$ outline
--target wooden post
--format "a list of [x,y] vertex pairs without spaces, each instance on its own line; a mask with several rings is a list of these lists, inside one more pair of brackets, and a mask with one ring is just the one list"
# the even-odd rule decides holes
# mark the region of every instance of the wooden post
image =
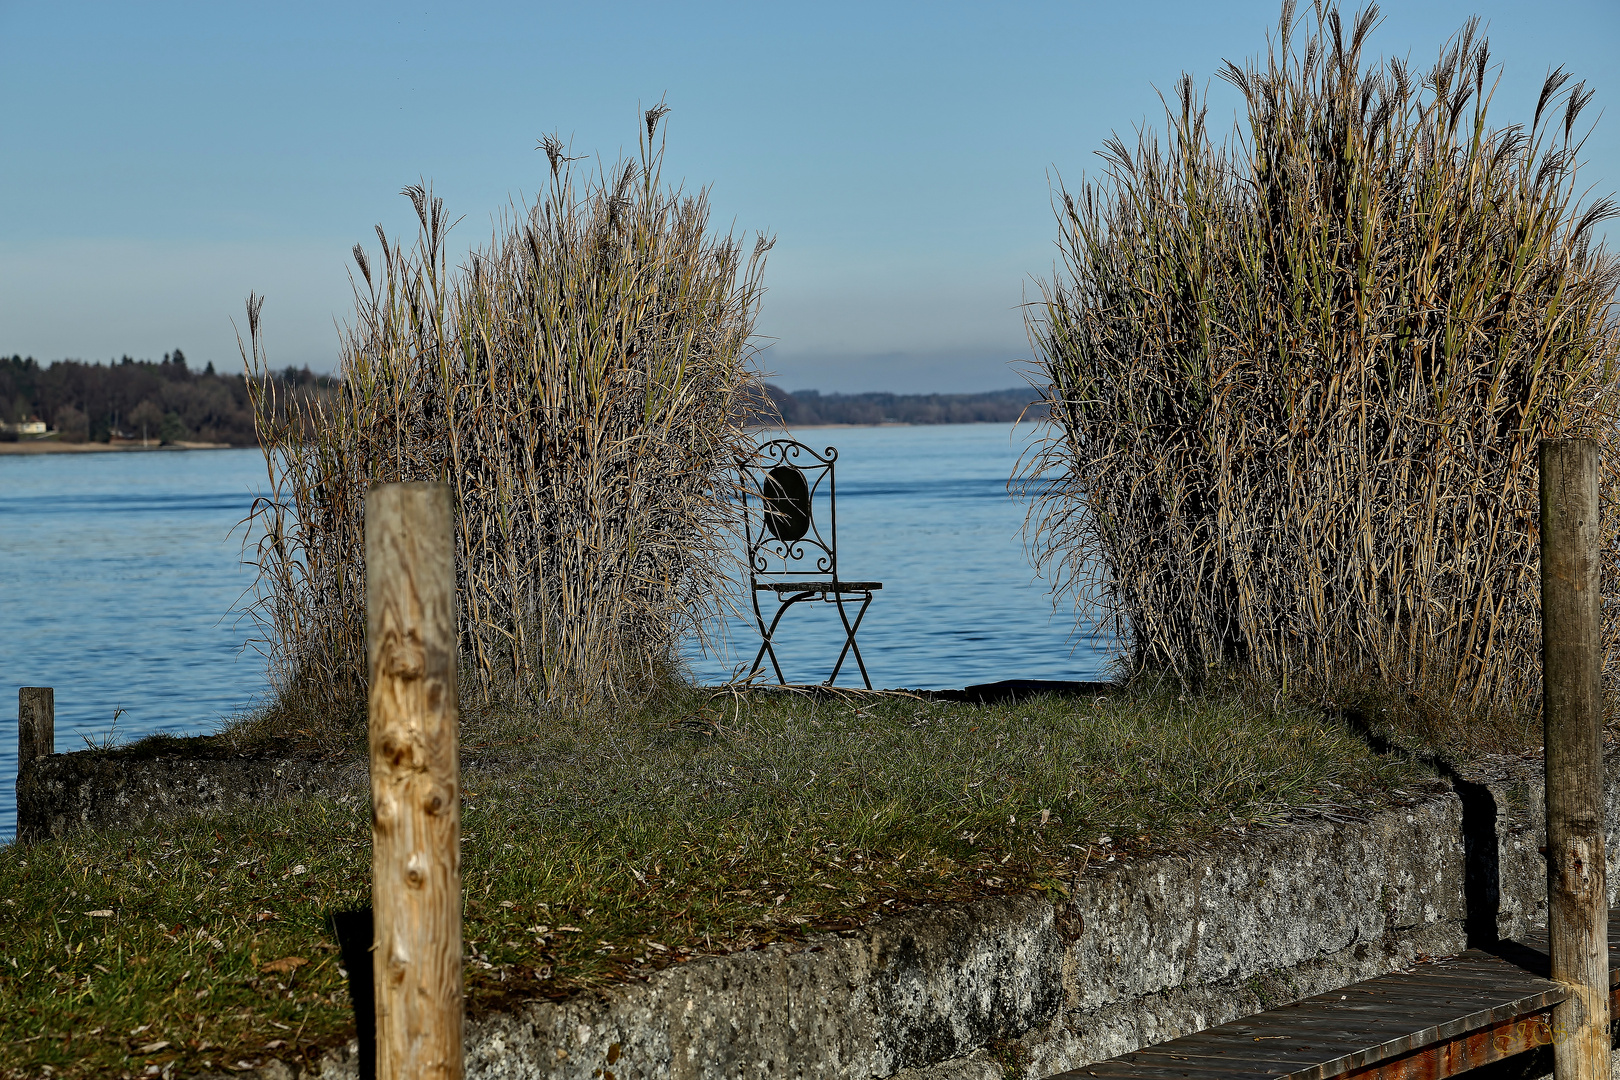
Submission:
[[48,756],[54,753],[54,690],[49,687],[20,687],[18,713],[19,738],[18,751],[18,768],[37,758]]
[[1606,861],[1603,803],[1599,532],[1598,451],[1591,440],[1546,440],[1540,443],[1541,549],[1547,846],[1551,978],[1567,985],[1570,997],[1554,1008],[1551,1019],[1556,1080],[1608,1080],[1610,1073]]
[[442,483],[400,483],[372,487],[365,500],[366,583],[370,761],[373,807],[373,880],[376,1065],[378,1080],[459,1080],[463,1071],[463,1000],[460,867],[456,585],[450,492]]

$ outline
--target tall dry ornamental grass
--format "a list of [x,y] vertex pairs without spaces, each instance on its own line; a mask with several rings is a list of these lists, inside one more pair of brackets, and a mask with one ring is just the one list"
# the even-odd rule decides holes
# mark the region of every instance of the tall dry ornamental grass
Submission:
[[[448,266],[443,204],[422,187],[407,188],[421,225],[416,244],[407,249],[378,232],[382,253],[375,266],[357,244],[356,317],[342,338],[341,390],[334,400],[288,409],[268,379],[255,405],[274,490],[258,511],[265,525],[258,607],[279,684],[306,702],[351,702],[364,686],[363,497],[369,484],[437,478],[453,485],[457,506],[457,564],[463,657],[485,695],[511,684],[554,705],[577,708],[632,699],[670,674],[678,638],[714,616],[730,568],[731,471],[746,434],[733,420],[733,399],[751,382],[747,367],[766,242],[746,254],[738,240],[710,233],[707,192],[689,196],[661,184],[663,106],[648,111],[638,156],[578,183],[556,137],[544,141],[551,168],[548,190],[533,206],[515,208],[462,268]],[[251,300],[249,367],[266,372],[257,300]]]
[[1604,460],[1605,672],[1616,664],[1617,456],[1615,387],[1617,262],[1594,238],[1594,226],[1615,213],[1610,200],[1583,205],[1577,180],[1581,112],[1592,94],[1560,71],[1548,78],[1529,127],[1487,125],[1496,78],[1472,21],[1423,75],[1398,60],[1363,63],[1376,7],[1345,23],[1336,7],[1319,7],[1299,22],[1288,4],[1267,56],[1221,74],[1241,91],[1248,111],[1233,140],[1215,147],[1188,76],[1167,108],[1168,138],[1142,134],[1134,152],[1115,137],[1106,146],[1104,176],[1058,198],[1064,264],[1029,321],[1040,377],[1051,384],[1056,434],[1027,464],[1027,475],[1052,477],[1029,521],[1036,556],[1086,603],[1117,617],[1133,661],[1197,682],[1208,667],[1235,663],[1274,679],[1341,685],[1373,678],[1451,707],[1520,717],[1539,695],[1538,439],[1582,436],[1600,441]]

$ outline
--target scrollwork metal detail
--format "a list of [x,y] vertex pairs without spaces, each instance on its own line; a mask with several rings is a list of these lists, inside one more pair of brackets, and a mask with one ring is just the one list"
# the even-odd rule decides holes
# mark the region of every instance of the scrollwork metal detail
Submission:
[[[832,466],[837,458],[837,449],[829,446],[822,451],[791,439],[774,439],[761,444],[751,457],[739,462],[744,476],[744,511],[759,510],[758,534],[753,533],[754,519],[747,520],[747,561],[754,575],[835,574],[837,564],[834,538],[836,525]],[[805,534],[786,539],[773,535],[769,523],[771,501],[767,498],[772,470],[786,466],[795,470],[805,479],[805,500],[802,509],[806,525]],[[817,507],[824,500],[829,521],[825,534]],[[780,485],[775,488],[777,499],[782,497]]]

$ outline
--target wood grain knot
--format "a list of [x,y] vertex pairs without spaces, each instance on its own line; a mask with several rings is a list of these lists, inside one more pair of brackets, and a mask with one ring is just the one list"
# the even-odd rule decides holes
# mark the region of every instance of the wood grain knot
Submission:
[[1591,849],[1587,839],[1571,837],[1566,839],[1564,847],[1562,873],[1565,891],[1579,895],[1586,893],[1590,888],[1592,883],[1589,867]]
[[387,733],[378,740],[378,751],[383,760],[392,767],[397,768],[408,764],[415,759],[415,742],[409,738],[400,738],[393,733]]
[[426,670],[426,651],[418,631],[410,628],[401,635],[389,635],[383,642],[379,659],[379,673],[384,676],[404,680],[414,680],[422,678]]

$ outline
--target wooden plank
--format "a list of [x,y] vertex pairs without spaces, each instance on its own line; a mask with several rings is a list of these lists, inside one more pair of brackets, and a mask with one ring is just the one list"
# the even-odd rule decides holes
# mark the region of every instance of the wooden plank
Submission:
[[[1535,1010],[1508,1005],[1460,1010],[1430,1003],[1411,1005],[1380,1003],[1374,1006],[1334,1002],[1331,1008],[1294,1013],[1285,1019],[1273,1017],[1214,1028],[1165,1044],[1179,1052],[1202,1053],[1207,1047],[1229,1052],[1265,1041],[1287,1049],[1305,1041],[1317,1046],[1335,1044],[1345,1052],[1380,1046],[1401,1048],[1385,1052],[1400,1052],[1458,1032],[1488,1026]],[[1539,1003],[1543,1009],[1552,1003]]]
[[1219,1077],[1223,1080],[1269,1080],[1286,1077],[1288,1073],[1257,1065],[1235,1065],[1229,1068],[1211,1068],[1202,1064],[1186,1066],[1132,1063],[1120,1058],[1113,1058],[1055,1075],[1049,1080],[1114,1080],[1127,1077],[1133,1080],[1183,1080],[1188,1077],[1203,1076]]
[[[1278,1051],[1261,1050],[1245,1054],[1246,1059],[1274,1064],[1285,1069],[1290,1076],[1313,1077],[1338,1075],[1376,1062],[1400,1056],[1428,1044],[1418,1033],[1392,1036],[1386,1031],[1361,1040],[1339,1043],[1323,1040],[1300,1044],[1299,1048],[1291,1050],[1284,1048]],[[1242,1053],[1244,1048],[1235,1048],[1233,1053]]]
[[[1314,1080],[1356,1074],[1367,1080],[1427,1080],[1494,1059],[1495,1048],[1527,1043],[1547,1031],[1544,1013],[1565,998],[1565,989],[1495,954],[1475,950],[1412,971],[1392,973],[1149,1047],[1060,1076],[1107,1078],[1129,1076],[1142,1080],[1180,1080],[1201,1075],[1226,1080],[1248,1077]],[[1495,1033],[1493,1044],[1480,1033]]]
[[[1247,1026],[1233,1029],[1238,1032],[1256,1032],[1275,1035],[1287,1033],[1329,1017],[1336,1023],[1345,1023],[1353,1016],[1372,1029],[1404,1034],[1417,1034],[1428,1028],[1472,1018],[1484,1024],[1549,1007],[1563,997],[1557,988],[1550,986],[1546,992],[1509,998],[1504,996],[1471,998],[1434,998],[1413,994],[1402,1000],[1384,996],[1323,1002],[1309,1013],[1296,1012],[1282,1016],[1263,1014],[1241,1022]],[[1211,1033],[1223,1031],[1216,1027]]]
[[1353,985],[1360,986],[1391,981],[1427,981],[1450,978],[1455,975],[1484,978],[1512,983],[1544,977],[1527,967],[1525,961],[1534,960],[1535,952],[1519,947],[1517,956],[1510,954],[1512,943],[1503,943],[1502,951],[1496,952],[1474,949],[1443,960],[1433,961],[1376,977]]
[[1229,1057],[1223,1058],[1171,1052],[1166,1043],[1126,1055],[1121,1058],[1134,1067],[1145,1066],[1163,1069],[1195,1069],[1208,1072],[1213,1075],[1254,1075],[1257,1069],[1272,1075],[1283,1075],[1269,1064],[1239,1057]]
[[[1358,1075],[1383,1068],[1388,1080],[1406,1076],[1409,1080],[1453,1075],[1456,1071],[1497,1060],[1511,1053],[1545,1043],[1549,1030],[1542,1013],[1538,1028],[1533,1026],[1532,1036],[1539,1035],[1543,1040],[1515,1038],[1511,1029],[1515,1026],[1524,1026],[1535,1018],[1516,1017],[1493,1025],[1477,1027],[1467,1036],[1427,1044],[1410,1037],[1331,1056],[1331,1043],[1320,1046],[1325,1052],[1315,1062],[1289,1069],[1286,1075],[1291,1080],[1324,1080],[1328,1077]],[[1274,1057],[1255,1061],[1261,1070],[1288,1068]],[[1428,1060],[1417,1061],[1418,1055],[1435,1053],[1437,1047],[1449,1049]],[[1194,1055],[1187,1055],[1189,1066],[1206,1064]]]
[[1406,978],[1421,981],[1447,980],[1454,977],[1497,981],[1507,984],[1521,983],[1525,980],[1546,979],[1546,975],[1530,966],[1540,962],[1543,955],[1524,949],[1521,956],[1513,957],[1471,949],[1460,956],[1422,968],[1381,977],[1385,979]]
[[1333,992],[1343,994],[1350,990],[1374,990],[1385,987],[1474,985],[1489,988],[1501,988],[1507,990],[1547,981],[1500,960],[1481,956],[1458,961],[1450,961],[1431,970],[1416,972],[1398,972],[1376,978]]
[[1358,1067],[1370,1061],[1395,1056],[1414,1048],[1409,1034],[1391,1032],[1389,1025],[1381,1024],[1372,1031],[1361,1033],[1349,1031],[1338,1037],[1328,1031],[1300,1032],[1291,1037],[1266,1042],[1242,1041],[1242,1037],[1199,1041],[1189,1038],[1185,1045],[1165,1044],[1165,1048],[1192,1058],[1212,1058],[1273,1063],[1291,1073],[1332,1062],[1345,1061],[1345,1068]]
[[[1247,1053],[1240,1047],[1224,1054],[1206,1047],[1191,1047],[1169,1054],[1167,1044],[1151,1052],[1141,1051],[1125,1056],[1129,1060],[1139,1063],[1143,1061],[1157,1062],[1163,1065],[1172,1059],[1188,1066],[1207,1067],[1224,1071],[1255,1072],[1292,1076],[1315,1068],[1325,1057],[1332,1058],[1345,1056],[1330,1048],[1324,1051],[1318,1044],[1305,1044],[1295,1052],[1261,1051]],[[1311,1046],[1317,1046],[1319,1051],[1312,1053]]]
[[1549,981],[1529,977],[1517,980],[1491,979],[1480,976],[1458,976],[1418,980],[1387,981],[1355,992],[1341,991],[1337,998],[1346,1001],[1382,1000],[1399,1002],[1409,1000],[1490,1000],[1505,1003],[1536,997],[1548,992],[1561,992]]
[[1329,1001],[1341,998],[1354,999],[1371,996],[1397,996],[1404,993],[1425,991],[1468,993],[1480,991],[1501,995],[1505,1001],[1557,988],[1555,983],[1498,960],[1480,955],[1463,962],[1449,962],[1430,971],[1418,973],[1393,973],[1315,996],[1307,1001]]
[[[1201,1046],[1218,1047],[1225,1049],[1268,1043],[1283,1047],[1314,1040],[1317,1045],[1338,1041],[1342,1053],[1382,1043],[1411,1033],[1415,1024],[1427,1027],[1449,1014],[1416,1015],[1409,1011],[1404,1017],[1394,1009],[1378,1010],[1344,1010],[1333,1013],[1301,1015],[1290,1025],[1272,1025],[1228,1031],[1217,1028],[1186,1038],[1191,1053]],[[1314,1060],[1324,1060],[1319,1052]]]
[[1483,1007],[1505,1008],[1516,1014],[1532,1011],[1555,1004],[1566,996],[1561,988],[1498,987],[1494,989],[1476,986],[1446,987],[1429,984],[1404,987],[1397,992],[1388,992],[1369,997],[1348,998],[1343,1004],[1347,1007],[1358,1004],[1386,1004],[1397,1008],[1420,1007],[1430,1008],[1443,1012],[1473,1011]]
[[1239,1038],[1201,1040],[1195,1037],[1160,1045],[1159,1050],[1173,1049],[1176,1054],[1192,1059],[1205,1059],[1215,1061],[1259,1063],[1271,1063],[1288,1072],[1321,1061],[1324,1055],[1319,1043],[1317,1050],[1299,1048],[1303,1039],[1286,1039],[1275,1041],[1243,1041]]
[[1510,968],[1505,963],[1488,966],[1454,965],[1444,970],[1398,980],[1390,980],[1388,986],[1430,987],[1441,990],[1452,988],[1466,989],[1475,988],[1498,991],[1505,994],[1537,992],[1551,982],[1545,976]]
[[[1547,958],[1529,934],[1525,942],[1506,942],[1490,952],[1474,950],[1408,971],[1394,972],[1058,1075],[1066,1080],[1186,1080],[1203,1075],[1215,1080],[1438,1080],[1546,1044],[1552,1039],[1551,1011],[1569,996],[1567,988],[1545,977]],[[1620,911],[1610,911],[1610,986],[1620,985]]]
[[1553,981],[1528,975],[1516,978],[1489,979],[1479,976],[1460,975],[1423,980],[1381,982],[1365,988],[1357,987],[1339,992],[1347,1002],[1378,1000],[1399,1002],[1409,999],[1465,1000],[1488,999],[1504,1004],[1535,1000],[1538,1006],[1544,999],[1550,1001],[1562,1000],[1565,991]]

